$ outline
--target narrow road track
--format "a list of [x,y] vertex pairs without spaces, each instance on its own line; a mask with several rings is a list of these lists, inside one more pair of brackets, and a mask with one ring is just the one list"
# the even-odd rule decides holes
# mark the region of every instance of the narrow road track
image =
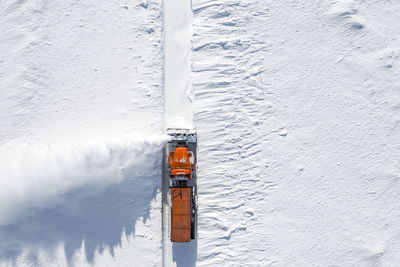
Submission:
[[[165,117],[165,128],[172,127],[193,127],[193,98],[191,78],[192,30],[193,13],[192,12],[191,1],[171,0],[165,0],[163,3],[163,43],[164,67]],[[163,266],[195,266],[197,255],[197,239],[188,243],[172,243],[169,238],[170,216],[169,186],[165,151],[163,150],[162,191],[162,258]]]

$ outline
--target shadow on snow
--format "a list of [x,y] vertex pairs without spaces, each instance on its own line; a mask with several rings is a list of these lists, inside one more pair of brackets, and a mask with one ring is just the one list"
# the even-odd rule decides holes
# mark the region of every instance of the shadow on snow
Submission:
[[196,266],[197,256],[197,238],[188,243],[173,243],[172,248],[173,261],[176,262],[177,267],[194,267]]
[[[87,259],[93,263],[94,253],[98,247],[101,254],[106,246],[110,248],[112,255],[114,255],[113,247],[120,244],[123,231],[128,235],[135,232],[135,223],[142,216],[146,221],[149,216],[151,202],[156,196],[157,192],[161,187],[160,179],[161,171],[155,171],[155,166],[161,166],[158,158],[154,166],[141,166],[140,170],[132,168],[123,182],[110,185],[101,189],[91,186],[83,187],[70,192],[61,197],[61,204],[46,209],[32,210],[13,224],[0,227],[0,259],[15,261],[22,252],[23,248],[45,249],[47,251],[54,251],[60,243],[64,243],[66,259],[70,262],[75,252],[81,249],[82,244],[84,240]],[[32,262],[36,261],[36,255],[32,255]],[[151,170],[150,175],[146,174],[146,169]]]

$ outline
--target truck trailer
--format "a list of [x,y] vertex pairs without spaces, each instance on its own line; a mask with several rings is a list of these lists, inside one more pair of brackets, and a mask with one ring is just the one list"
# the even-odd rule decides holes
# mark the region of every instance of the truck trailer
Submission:
[[169,141],[166,148],[168,159],[168,177],[170,204],[170,240],[173,242],[188,242],[196,238],[197,226],[197,150],[197,136],[195,131],[187,129],[167,129],[167,132],[171,139]]

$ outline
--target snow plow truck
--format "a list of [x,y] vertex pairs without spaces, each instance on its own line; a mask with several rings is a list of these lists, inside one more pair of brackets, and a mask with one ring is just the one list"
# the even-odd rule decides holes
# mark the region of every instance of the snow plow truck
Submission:
[[171,138],[166,147],[168,159],[168,174],[170,213],[170,240],[173,242],[188,242],[196,238],[197,226],[197,176],[196,172],[197,168],[197,159],[196,155],[197,149],[197,135],[193,130],[185,129],[168,129],[167,132]]

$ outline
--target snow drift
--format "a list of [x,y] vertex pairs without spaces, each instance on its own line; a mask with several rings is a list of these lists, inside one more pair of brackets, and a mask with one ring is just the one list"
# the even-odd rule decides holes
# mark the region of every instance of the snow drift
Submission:
[[75,188],[90,185],[94,190],[102,188],[107,185],[120,182],[124,179],[132,177],[132,171],[136,173],[142,171],[144,166],[155,163],[155,154],[159,153],[164,139],[163,135],[145,138],[141,137],[132,140],[114,141],[95,144],[72,145],[68,144],[49,145],[45,144],[31,144],[7,145],[0,148],[0,194],[0,225],[8,224],[21,215],[32,209],[39,209],[53,205],[60,201],[65,193]]

